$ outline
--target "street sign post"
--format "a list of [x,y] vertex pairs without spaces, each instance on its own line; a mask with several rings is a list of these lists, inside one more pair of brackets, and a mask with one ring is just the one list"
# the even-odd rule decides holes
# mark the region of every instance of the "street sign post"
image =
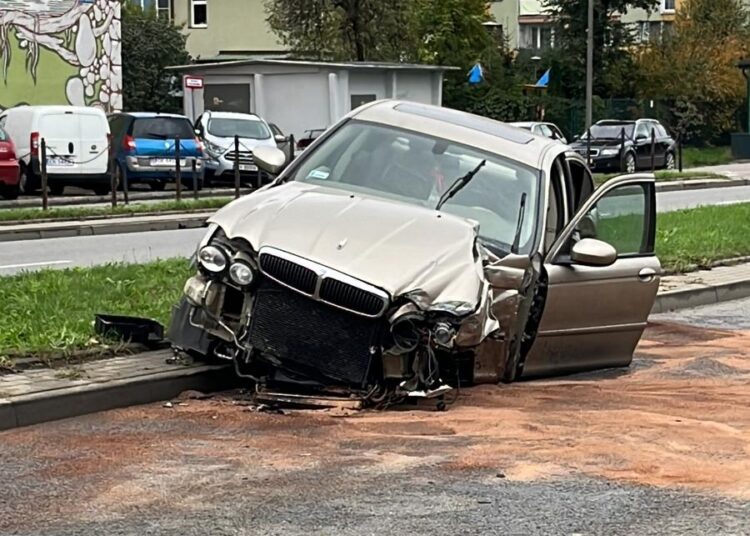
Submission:
[[191,117],[194,122],[196,118],[195,93],[195,90],[204,89],[204,81],[203,77],[190,75],[185,75],[183,79],[183,83],[184,89],[190,91],[191,99]]

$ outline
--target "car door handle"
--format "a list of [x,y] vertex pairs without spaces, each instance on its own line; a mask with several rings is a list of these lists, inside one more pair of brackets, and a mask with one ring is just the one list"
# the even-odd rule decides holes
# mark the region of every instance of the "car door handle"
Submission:
[[638,277],[641,282],[648,283],[654,280],[656,276],[656,271],[651,268],[642,268],[638,274]]

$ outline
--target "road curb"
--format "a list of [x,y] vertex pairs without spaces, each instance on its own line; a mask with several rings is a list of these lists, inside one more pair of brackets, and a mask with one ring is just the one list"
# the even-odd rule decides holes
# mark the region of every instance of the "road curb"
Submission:
[[131,221],[127,218],[122,218],[117,221],[111,219],[56,222],[41,223],[0,227],[0,242],[4,242],[80,236],[103,235],[198,228],[203,227],[206,221],[214,212],[202,212],[186,214],[173,214],[166,216],[142,217],[133,217]]
[[709,285],[662,292],[657,295],[651,314],[663,313],[675,310],[708,305],[750,297],[750,280],[740,280],[717,285]]
[[747,186],[750,185],[750,179],[736,179],[730,178],[724,179],[701,179],[678,181],[670,181],[656,182],[656,192],[663,192],[684,191],[710,189]]
[[0,400],[0,430],[4,430],[129,406],[156,402],[173,398],[185,390],[212,391],[229,388],[236,385],[236,379],[230,366],[205,365],[123,379],[34,393],[29,395]]

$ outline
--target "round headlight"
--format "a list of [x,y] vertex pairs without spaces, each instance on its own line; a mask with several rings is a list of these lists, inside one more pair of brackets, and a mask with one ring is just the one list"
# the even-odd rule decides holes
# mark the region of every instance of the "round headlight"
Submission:
[[198,259],[201,266],[210,272],[217,273],[224,271],[228,264],[228,257],[219,247],[209,245],[202,248],[199,252]]
[[254,274],[250,266],[242,262],[235,262],[230,266],[229,273],[230,279],[236,284],[240,286],[247,286],[251,284],[254,278]]

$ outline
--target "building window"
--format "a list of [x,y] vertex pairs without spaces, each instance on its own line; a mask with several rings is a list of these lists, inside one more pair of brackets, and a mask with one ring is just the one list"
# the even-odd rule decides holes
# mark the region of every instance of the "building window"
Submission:
[[550,26],[546,24],[525,24],[520,26],[520,48],[532,50],[543,50],[553,47],[553,39],[552,30]]
[[194,28],[204,28],[208,26],[207,7],[207,0],[190,0],[190,6],[191,10],[190,17],[190,26]]
[[362,94],[358,95],[356,94],[352,94],[350,98],[351,111],[363,105],[373,101],[377,100],[377,96],[374,94]]
[[675,11],[675,7],[676,1],[674,0],[661,0],[661,12],[664,13],[672,13]]
[[157,17],[164,17],[168,19],[170,18],[171,12],[170,0],[132,0],[134,4],[138,5],[143,11],[155,10]]

